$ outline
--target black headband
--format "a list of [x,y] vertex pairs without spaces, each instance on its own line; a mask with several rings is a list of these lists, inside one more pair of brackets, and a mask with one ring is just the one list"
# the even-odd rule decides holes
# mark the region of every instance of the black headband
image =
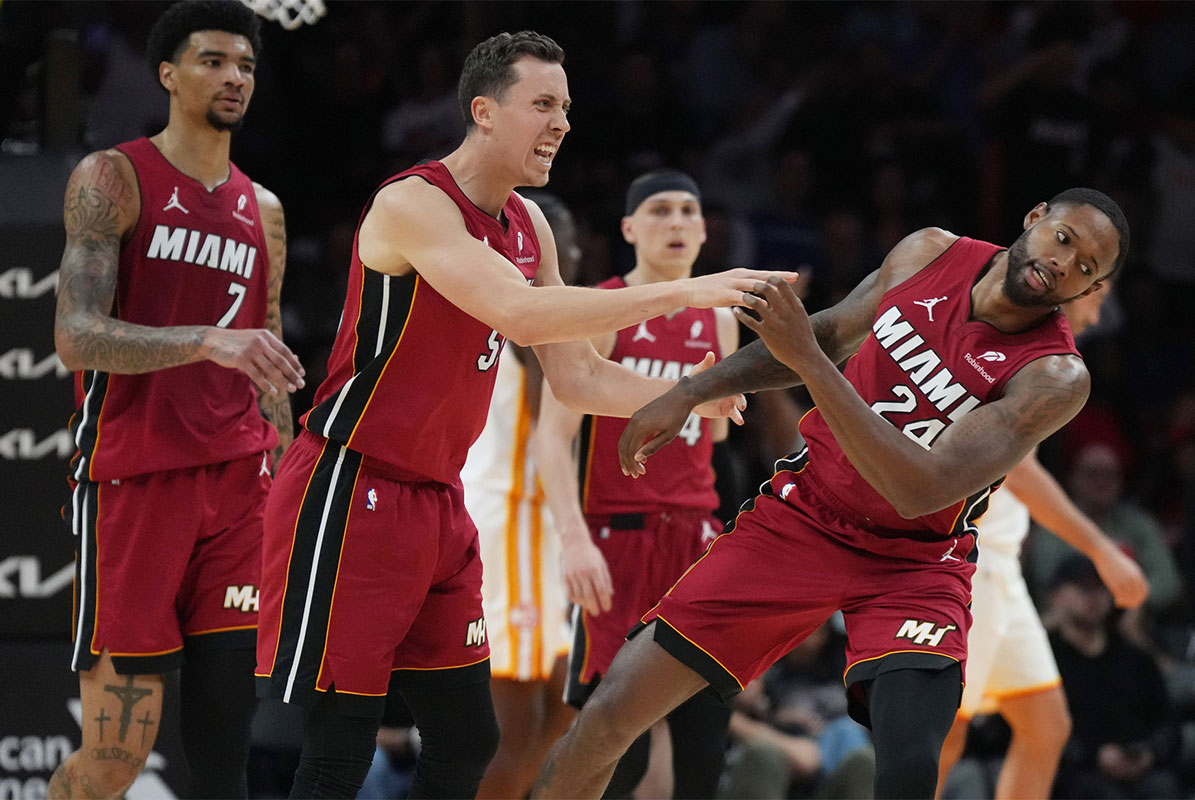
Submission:
[[629,186],[626,197],[626,216],[632,215],[642,202],[652,195],[666,191],[682,191],[691,193],[700,201],[700,190],[695,180],[685,173],[671,169],[657,169],[639,176]]

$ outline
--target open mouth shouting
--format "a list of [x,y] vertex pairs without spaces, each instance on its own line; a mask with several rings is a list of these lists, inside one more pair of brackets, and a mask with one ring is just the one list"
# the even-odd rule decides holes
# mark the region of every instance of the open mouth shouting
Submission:
[[557,151],[557,145],[548,143],[544,143],[537,146],[533,151],[536,159],[542,164],[546,166],[551,166],[552,162]]

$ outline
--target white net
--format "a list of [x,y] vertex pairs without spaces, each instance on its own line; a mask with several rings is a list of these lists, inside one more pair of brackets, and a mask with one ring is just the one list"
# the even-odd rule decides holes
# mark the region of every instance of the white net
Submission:
[[277,22],[287,30],[294,30],[304,24],[313,24],[327,12],[323,0],[240,0],[260,16]]

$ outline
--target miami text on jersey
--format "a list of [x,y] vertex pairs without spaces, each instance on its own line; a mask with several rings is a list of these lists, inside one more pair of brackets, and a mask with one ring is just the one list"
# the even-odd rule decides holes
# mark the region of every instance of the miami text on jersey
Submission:
[[251,279],[257,251],[254,246],[228,238],[182,227],[172,227],[159,224],[155,228],[146,254],[148,258],[202,265]]
[[929,346],[922,347],[925,343],[920,335],[913,333],[914,325],[902,319],[899,307],[893,306],[883,313],[873,324],[873,331],[879,344],[884,348],[928,401],[932,403],[952,421],[956,421],[980,404],[980,399],[969,394],[964,386],[954,380],[954,376],[947,367],[942,366],[942,358]]

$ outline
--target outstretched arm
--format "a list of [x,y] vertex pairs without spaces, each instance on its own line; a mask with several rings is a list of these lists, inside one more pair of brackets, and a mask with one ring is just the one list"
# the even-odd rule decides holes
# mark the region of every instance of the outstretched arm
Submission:
[[[804,382],[803,375],[789,364],[775,357],[764,341],[755,341],[700,375],[682,380],[675,388],[634,414],[620,441],[620,458],[625,473],[636,476],[642,473],[644,460],[677,435],[687,415],[698,403],[737,392],[748,392],[793,386]],[[831,363],[838,363],[856,351],[869,332],[880,300],[885,292],[918,272],[951,245],[958,238],[942,230],[928,227],[909,235],[887,255],[880,269],[869,275],[841,302],[806,319],[814,341]],[[757,291],[743,299],[745,303],[759,309],[767,306]],[[746,323],[751,319],[741,308],[734,313]]]
[[122,321],[112,316],[122,240],[136,223],[141,199],[132,165],[122,153],[112,150],[90,154],[76,167],[68,183],[64,208],[66,243],[60,269],[54,333],[57,354],[69,370],[87,369],[126,374],[143,373],[208,359],[244,371],[262,393],[276,393],[280,388],[292,391],[303,384],[301,368],[293,354],[274,335],[264,330],[232,330],[206,326],[150,327]]
[[[360,228],[359,249],[363,261],[378,272],[400,275],[416,272],[454,305],[519,345],[534,345],[585,339],[626,327],[682,307],[730,306],[740,302],[755,281],[772,274],[753,270],[738,270],[690,279],[609,290],[566,286],[559,280],[558,269],[542,260],[534,287],[529,286],[519,270],[491,248],[468,233],[458,208],[441,190],[415,177],[390,184],[379,191]],[[528,202],[533,215],[540,213]]]
[[[280,300],[287,255],[287,245],[284,213],[280,201],[274,194],[258,184],[254,184],[259,210],[266,239],[269,270],[266,322],[266,328],[279,342],[283,340]],[[278,440],[274,453],[274,465],[278,464],[283,454],[294,438],[294,422],[289,393],[259,393],[259,405],[264,417],[276,428]]]

